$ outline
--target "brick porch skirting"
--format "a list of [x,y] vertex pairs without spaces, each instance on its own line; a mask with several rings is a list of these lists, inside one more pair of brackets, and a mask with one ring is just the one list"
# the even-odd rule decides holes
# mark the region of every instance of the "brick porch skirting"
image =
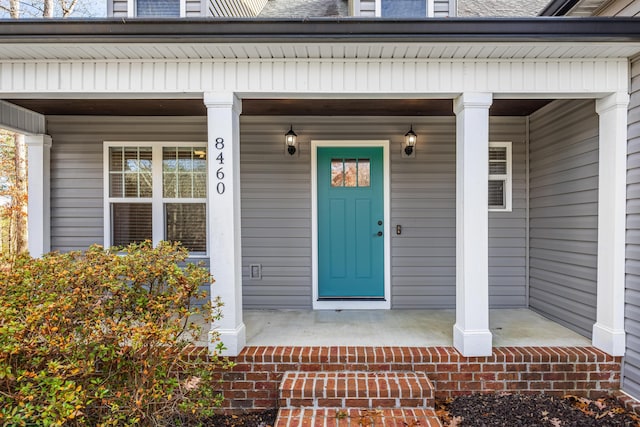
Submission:
[[[478,392],[498,392],[541,393],[559,395],[568,393],[593,398],[616,392],[620,389],[621,358],[610,356],[593,347],[495,347],[490,357],[463,357],[454,347],[246,347],[239,356],[230,359],[237,363],[231,370],[220,373],[221,389],[225,398],[224,407],[230,410],[248,408],[256,409],[277,407],[278,386],[285,371],[360,371],[379,372],[396,371],[425,372],[435,387],[435,398],[440,399]],[[190,356],[206,354],[206,348],[191,348]]]

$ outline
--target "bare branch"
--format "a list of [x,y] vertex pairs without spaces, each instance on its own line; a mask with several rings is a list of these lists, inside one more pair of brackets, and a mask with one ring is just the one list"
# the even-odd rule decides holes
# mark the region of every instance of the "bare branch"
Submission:
[[71,15],[73,12],[78,0],[71,0],[69,4],[68,5],[66,0],[59,0],[59,3],[62,10],[62,17],[65,18]]
[[48,18],[54,17],[53,16],[53,0],[44,0],[44,2],[43,17]]

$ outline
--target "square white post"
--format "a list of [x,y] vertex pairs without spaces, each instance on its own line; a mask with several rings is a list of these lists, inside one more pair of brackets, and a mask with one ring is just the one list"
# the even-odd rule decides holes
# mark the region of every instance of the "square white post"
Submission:
[[28,199],[27,209],[28,217],[27,221],[28,233],[28,250],[32,257],[39,257],[50,251],[50,149],[53,141],[49,135],[25,135],[25,143],[27,147]]
[[467,357],[492,355],[492,335],[489,328],[488,293],[488,192],[489,108],[492,103],[492,93],[464,93],[454,101],[454,111],[457,117],[456,122],[456,321],[453,332],[454,338],[454,347]]
[[625,350],[624,309],[625,301],[625,251],[626,195],[627,133],[627,120],[629,95],[625,93],[615,93],[596,101],[596,111],[599,115],[599,177],[598,200],[598,241],[597,264],[597,318],[593,328],[592,342],[594,346],[613,356],[624,356]]
[[[241,111],[241,102],[234,93],[227,92],[221,93],[204,93],[204,100],[208,113],[208,143],[207,147],[208,167],[208,210],[210,269],[215,281],[211,288],[211,298],[221,297],[223,304],[223,318],[212,325],[220,334],[221,339],[227,349],[222,354],[228,356],[237,356],[246,344],[246,333],[243,321],[242,302],[240,179],[240,145],[239,118]],[[210,342],[210,351],[215,348]]]

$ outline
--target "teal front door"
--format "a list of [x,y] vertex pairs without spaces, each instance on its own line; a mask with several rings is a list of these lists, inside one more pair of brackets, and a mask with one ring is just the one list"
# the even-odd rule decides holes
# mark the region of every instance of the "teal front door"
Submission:
[[384,240],[383,233],[385,229],[383,199],[383,147],[317,147],[318,262],[318,299],[384,299]]

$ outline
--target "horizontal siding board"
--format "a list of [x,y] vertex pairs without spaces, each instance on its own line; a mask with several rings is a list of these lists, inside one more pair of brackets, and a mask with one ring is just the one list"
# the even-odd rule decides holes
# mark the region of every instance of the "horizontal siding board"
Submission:
[[[632,81],[628,120],[628,137],[627,178],[627,246],[626,250],[625,317],[626,343],[627,347],[625,356],[623,360],[623,371],[622,386],[623,390],[640,400],[640,60],[636,60],[631,63]],[[623,8],[618,12],[626,15]],[[615,4],[621,4],[620,0]]]
[[532,115],[530,125],[530,154],[529,291],[531,308],[579,333],[589,337],[595,320],[597,265],[598,150],[598,118],[593,100],[560,100],[552,102]]

